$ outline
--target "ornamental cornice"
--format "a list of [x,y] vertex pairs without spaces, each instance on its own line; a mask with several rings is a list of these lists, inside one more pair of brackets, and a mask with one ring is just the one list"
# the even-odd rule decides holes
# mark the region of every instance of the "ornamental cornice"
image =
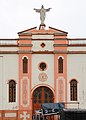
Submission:
[[0,54],[86,54],[86,51],[68,51],[64,50],[66,51],[63,50],[59,51],[61,50],[48,51],[38,51],[24,50],[21,50],[17,51],[0,51]]
[[34,45],[30,44],[20,44],[17,46],[22,47],[32,47]]
[[67,44],[53,44],[54,47],[67,47],[69,45]]

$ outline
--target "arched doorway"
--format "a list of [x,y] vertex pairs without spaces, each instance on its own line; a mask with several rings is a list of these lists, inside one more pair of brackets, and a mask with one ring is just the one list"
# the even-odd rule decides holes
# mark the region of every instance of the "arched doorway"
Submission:
[[50,88],[43,86],[36,88],[33,93],[33,97],[32,97],[33,99],[32,103],[33,101],[33,106],[32,104],[33,108],[33,115],[36,109],[37,110],[41,109],[41,104],[44,103],[53,103],[54,101],[54,96],[52,90]]

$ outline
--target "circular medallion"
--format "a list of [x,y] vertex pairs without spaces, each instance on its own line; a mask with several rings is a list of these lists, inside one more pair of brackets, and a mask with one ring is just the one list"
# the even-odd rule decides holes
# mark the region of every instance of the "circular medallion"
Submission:
[[43,82],[47,80],[48,78],[47,74],[43,72],[41,73],[40,73],[38,77],[41,82]]

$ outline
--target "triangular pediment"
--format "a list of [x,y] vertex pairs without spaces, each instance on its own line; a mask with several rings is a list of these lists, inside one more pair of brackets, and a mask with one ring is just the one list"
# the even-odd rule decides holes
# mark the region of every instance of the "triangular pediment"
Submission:
[[67,35],[68,33],[62,30],[57,29],[52,27],[50,27],[47,29],[37,29],[37,27],[34,27],[20,32],[18,32],[18,35],[24,35],[37,34],[49,34],[62,35]]
[[57,29],[52,27],[48,27],[50,28],[48,29],[56,34],[67,34],[69,33],[62,30]]
[[23,31],[17,33],[20,35],[26,34],[30,34],[35,31],[37,27],[32,27],[34,28],[27,29]]

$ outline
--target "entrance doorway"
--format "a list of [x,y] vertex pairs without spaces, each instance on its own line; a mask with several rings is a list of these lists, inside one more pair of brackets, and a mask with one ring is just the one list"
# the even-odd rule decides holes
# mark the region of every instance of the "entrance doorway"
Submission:
[[33,93],[33,98],[32,96],[33,100],[33,115],[35,111],[36,110],[40,110],[41,108],[41,104],[44,103],[53,103],[54,101],[54,96],[52,90],[50,88],[43,86],[36,88]]

